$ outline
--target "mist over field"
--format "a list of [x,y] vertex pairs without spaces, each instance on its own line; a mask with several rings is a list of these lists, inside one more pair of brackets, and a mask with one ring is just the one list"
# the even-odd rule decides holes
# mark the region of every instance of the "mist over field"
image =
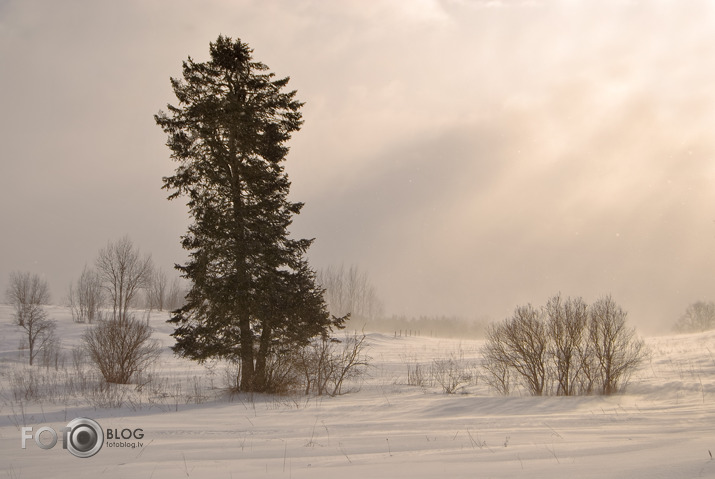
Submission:
[[[715,475],[715,187],[715,3],[702,1],[380,0],[166,1],[0,0],[0,474],[4,477],[272,477],[613,477],[707,477]],[[207,117],[218,125],[203,137],[204,109],[183,118],[166,104],[204,107],[199,94],[180,104],[182,63],[187,60],[235,80],[238,89],[247,88],[240,66],[249,72],[250,90],[280,104],[264,122],[265,105],[246,107],[245,98],[213,96]],[[199,173],[172,180],[185,139],[175,132],[240,153],[215,182]],[[247,67],[246,45],[305,105],[287,102]],[[170,202],[162,187],[193,189],[195,206],[190,213],[185,196]],[[190,224],[199,232],[192,259],[179,243]],[[303,243],[286,241],[288,220],[291,238],[314,238],[304,269]],[[289,190],[279,167],[287,134]],[[210,44],[224,61],[207,66]],[[175,265],[184,265],[187,280],[179,281]],[[217,85],[201,77],[198,89]],[[255,208],[245,215],[243,197]]]

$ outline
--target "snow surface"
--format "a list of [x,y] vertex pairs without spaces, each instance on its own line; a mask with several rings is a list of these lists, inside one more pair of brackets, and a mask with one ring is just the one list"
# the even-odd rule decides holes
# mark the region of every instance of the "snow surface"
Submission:
[[[173,357],[168,347],[172,342],[166,313],[152,313],[150,320],[166,350],[153,370],[153,381],[138,392],[133,385],[117,391],[124,395],[121,408],[107,408],[101,394],[90,399],[54,391],[42,400],[18,397],[18,381],[31,375],[20,353],[21,334],[10,322],[12,308],[0,304],[0,476],[12,478],[67,477],[196,478],[256,478],[260,477],[351,478],[519,477],[530,478],[628,478],[715,477],[715,463],[708,451],[715,451],[715,333],[647,338],[653,356],[633,378],[626,394],[609,397],[498,397],[481,381],[454,395],[443,394],[440,388],[407,386],[407,365],[458,356],[467,362],[478,360],[481,341],[368,334],[372,366],[363,382],[351,385],[356,392],[333,398],[227,395],[224,388],[225,365],[204,366]],[[58,430],[75,417],[95,418],[105,430],[143,429],[144,438],[125,441],[135,448],[105,446],[93,458],[78,458],[61,448],[61,442],[49,450],[40,449],[31,439],[22,450],[20,428],[49,426]],[[86,325],[73,323],[66,308],[48,307],[51,318],[56,319],[66,354],[65,369],[72,370],[69,350],[78,343]],[[65,371],[34,366],[31,373],[62,384]]]

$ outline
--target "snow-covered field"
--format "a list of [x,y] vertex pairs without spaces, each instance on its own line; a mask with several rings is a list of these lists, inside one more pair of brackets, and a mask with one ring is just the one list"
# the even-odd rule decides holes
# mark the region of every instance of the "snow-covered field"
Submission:
[[[439,387],[407,386],[407,365],[422,364],[427,368],[433,359],[460,357],[467,363],[478,358],[480,341],[368,334],[372,366],[356,392],[333,398],[248,396],[229,396],[224,391],[225,365],[203,366],[171,356],[167,313],[153,313],[150,320],[166,350],[154,369],[152,381],[138,392],[134,386],[80,397],[63,388],[75,367],[69,353],[87,326],[73,323],[66,308],[49,307],[50,317],[58,321],[58,332],[66,352],[64,368],[33,366],[32,378],[43,378],[36,386],[47,390],[44,399],[24,398],[30,374],[26,357],[19,357],[20,334],[11,323],[11,307],[0,304],[0,476],[12,478],[67,477],[196,478],[256,478],[261,477],[352,478],[449,477],[602,478],[715,477],[715,409],[715,333],[647,338],[653,357],[632,379],[626,394],[609,397],[496,397],[482,381],[468,386],[461,394],[445,395]],[[75,417],[90,417],[115,434],[140,429],[141,439],[109,440],[93,458],[79,458],[62,449],[61,439],[53,449],[44,450],[28,439],[26,449],[21,449],[21,428],[49,426],[58,431]],[[106,407],[120,401],[121,408]]]

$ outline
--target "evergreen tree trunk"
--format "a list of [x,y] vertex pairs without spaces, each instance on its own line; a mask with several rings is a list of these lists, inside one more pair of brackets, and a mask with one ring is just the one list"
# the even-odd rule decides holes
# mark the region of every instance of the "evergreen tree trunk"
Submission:
[[242,314],[240,320],[240,334],[241,336],[240,351],[242,374],[241,379],[241,390],[246,391],[253,391],[254,377],[255,375],[252,332],[250,326],[250,320],[247,314]]
[[254,375],[255,387],[257,391],[266,391],[269,387],[267,365],[267,361],[270,349],[270,343],[272,335],[272,328],[269,326],[263,326],[256,358],[256,366]]

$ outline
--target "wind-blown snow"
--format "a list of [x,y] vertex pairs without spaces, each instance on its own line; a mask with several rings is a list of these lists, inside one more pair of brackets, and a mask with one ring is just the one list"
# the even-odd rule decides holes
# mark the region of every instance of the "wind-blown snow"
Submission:
[[[600,478],[715,477],[715,463],[708,451],[715,451],[715,333],[647,338],[653,356],[633,378],[625,394],[608,397],[498,397],[481,381],[460,394],[444,395],[439,388],[407,386],[407,365],[455,356],[478,361],[480,341],[368,334],[373,365],[363,382],[351,385],[358,391],[335,398],[248,396],[229,396],[221,390],[224,365],[209,368],[173,357],[168,349],[170,327],[164,322],[167,313],[152,313],[151,321],[167,350],[156,367],[154,384],[139,392],[128,386],[125,404],[120,409],[100,408],[101,401],[70,397],[32,401],[16,397],[16,375],[28,369],[18,351],[21,335],[10,323],[11,307],[0,304],[0,462],[3,477],[18,478],[51,477],[242,478],[272,477],[317,478],[414,478],[457,477]],[[108,429],[143,429],[140,447],[106,447],[87,460],[74,457],[58,445],[45,451],[31,441],[21,450],[20,427],[48,425],[58,430],[74,417],[90,417]],[[58,332],[67,351],[78,342],[86,325],[72,323],[66,308],[49,307],[50,316],[58,320]],[[52,376],[54,369],[32,368]]]

